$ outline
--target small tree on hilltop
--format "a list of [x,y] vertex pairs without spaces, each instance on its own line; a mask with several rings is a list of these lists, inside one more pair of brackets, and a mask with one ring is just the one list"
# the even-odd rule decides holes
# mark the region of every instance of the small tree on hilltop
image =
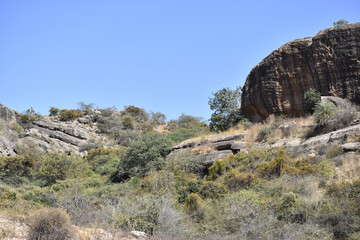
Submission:
[[215,97],[209,98],[210,109],[215,111],[211,116],[210,121],[210,130],[216,132],[221,131],[225,131],[238,123],[244,117],[240,113],[241,89],[242,88],[238,87],[234,90],[228,88],[224,88],[212,94]]
[[49,116],[57,116],[59,113],[60,109],[53,107],[52,106],[49,110]]
[[347,25],[349,22],[348,21],[344,19],[341,19],[335,22],[333,22],[333,26],[336,27]]

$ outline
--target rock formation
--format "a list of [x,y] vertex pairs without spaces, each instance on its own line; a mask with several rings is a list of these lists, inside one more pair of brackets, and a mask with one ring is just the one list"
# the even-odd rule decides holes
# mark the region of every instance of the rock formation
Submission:
[[243,139],[244,135],[243,133],[239,133],[233,134],[205,137],[200,139],[191,140],[187,140],[173,147],[172,153],[169,156],[175,155],[185,151],[193,152],[197,157],[199,162],[205,167],[209,167],[215,162],[219,160],[223,159],[235,154],[246,147],[247,143],[242,142],[239,140]]
[[306,91],[311,88],[315,88],[324,95],[330,95],[349,99],[352,103],[360,104],[360,23],[345,25],[320,31],[314,38],[306,38],[292,41],[282,46],[273,52],[252,69],[246,80],[243,90],[241,111],[252,121],[261,121],[267,118],[271,114],[283,114],[291,117],[302,116],[305,112],[303,102],[303,96]]
[[41,117],[41,119],[35,121],[25,129],[20,126],[19,115],[17,112],[1,104],[0,105],[0,155],[6,156],[15,155],[18,151],[18,146],[23,146],[37,149],[43,152],[49,152],[54,150],[62,152],[73,151],[78,154],[82,154],[91,147],[94,147],[96,142],[101,143],[101,146],[105,146],[111,142],[106,135],[98,133],[96,125],[92,120],[91,114],[73,121],[64,122],[60,122],[57,117]]

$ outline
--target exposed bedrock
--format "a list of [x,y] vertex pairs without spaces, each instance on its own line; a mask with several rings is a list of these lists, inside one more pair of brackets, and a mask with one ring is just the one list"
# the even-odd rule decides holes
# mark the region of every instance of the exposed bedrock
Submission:
[[319,32],[315,37],[295,40],[288,43],[273,52],[252,69],[246,80],[243,90],[241,111],[252,121],[261,121],[267,118],[271,114],[283,114],[291,117],[295,117],[304,115],[303,95],[309,88],[315,88],[324,95],[330,95],[349,99],[352,103],[360,104],[360,23],[339,27],[326,29]]

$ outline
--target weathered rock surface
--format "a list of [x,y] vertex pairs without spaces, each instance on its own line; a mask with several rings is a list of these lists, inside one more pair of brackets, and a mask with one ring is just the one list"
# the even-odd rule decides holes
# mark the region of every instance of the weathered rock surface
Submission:
[[3,122],[4,123],[8,125],[11,125],[18,122],[19,116],[19,114],[15,111],[9,108],[8,108],[2,104],[0,104],[0,118]]
[[246,147],[248,143],[238,141],[244,138],[244,133],[237,133],[235,134],[231,134],[205,137],[200,139],[191,140],[187,140],[183,142],[176,146],[174,146],[172,152],[169,156],[184,152],[185,151],[190,151],[196,154],[199,162],[205,167],[209,167],[215,162],[222,159],[226,158],[238,152]]
[[303,102],[303,96],[306,91],[311,88],[315,88],[324,95],[330,95],[348,99],[354,103],[360,104],[360,23],[356,23],[320,31],[315,37],[295,40],[288,43],[273,52],[252,69],[246,80],[243,90],[241,111],[252,121],[261,121],[267,118],[271,114],[284,114],[292,117],[301,116],[305,113]]
[[[90,147],[94,146],[94,142],[100,142],[104,146],[110,143],[109,139],[105,135],[98,133],[96,125],[92,121],[92,116],[84,116],[80,121],[76,120],[67,122],[59,122],[57,117],[44,117],[29,124],[27,129],[21,129],[19,118],[19,113],[0,104],[0,156],[2,155],[7,156],[16,154],[18,144],[32,148],[36,148],[44,152],[49,152],[55,150],[63,152],[69,151],[71,150],[78,154],[81,154]],[[19,130],[15,130],[14,126],[18,129]]]
[[236,134],[232,134],[217,136],[208,137],[194,140],[187,140],[173,147],[173,150],[180,149],[189,148],[193,148],[202,146],[206,146],[213,147],[220,150],[227,150],[231,149],[231,145],[236,141],[241,139],[245,137],[243,133],[238,133]]
[[0,157],[1,155],[5,156],[9,156],[16,155],[16,144],[13,143],[3,136],[0,135]]
[[344,150],[345,151],[360,151],[360,142],[355,142],[351,143],[347,143],[342,145],[342,147]]
[[213,163],[219,160],[225,159],[226,158],[234,154],[233,153],[231,150],[225,150],[223,151],[211,152],[200,156],[199,162],[206,167],[210,167]]
[[360,124],[348,127],[335,131],[310,138],[301,144],[301,146],[305,149],[311,149],[316,147],[317,145],[322,144],[328,144],[333,143],[342,144],[350,137],[360,136]]

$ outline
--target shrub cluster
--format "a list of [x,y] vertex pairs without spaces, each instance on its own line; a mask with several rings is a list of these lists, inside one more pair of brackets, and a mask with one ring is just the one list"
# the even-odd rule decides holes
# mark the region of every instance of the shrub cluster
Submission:
[[74,120],[82,116],[83,115],[82,111],[78,110],[73,110],[64,109],[60,110],[60,118],[58,118],[62,121],[69,121]]

